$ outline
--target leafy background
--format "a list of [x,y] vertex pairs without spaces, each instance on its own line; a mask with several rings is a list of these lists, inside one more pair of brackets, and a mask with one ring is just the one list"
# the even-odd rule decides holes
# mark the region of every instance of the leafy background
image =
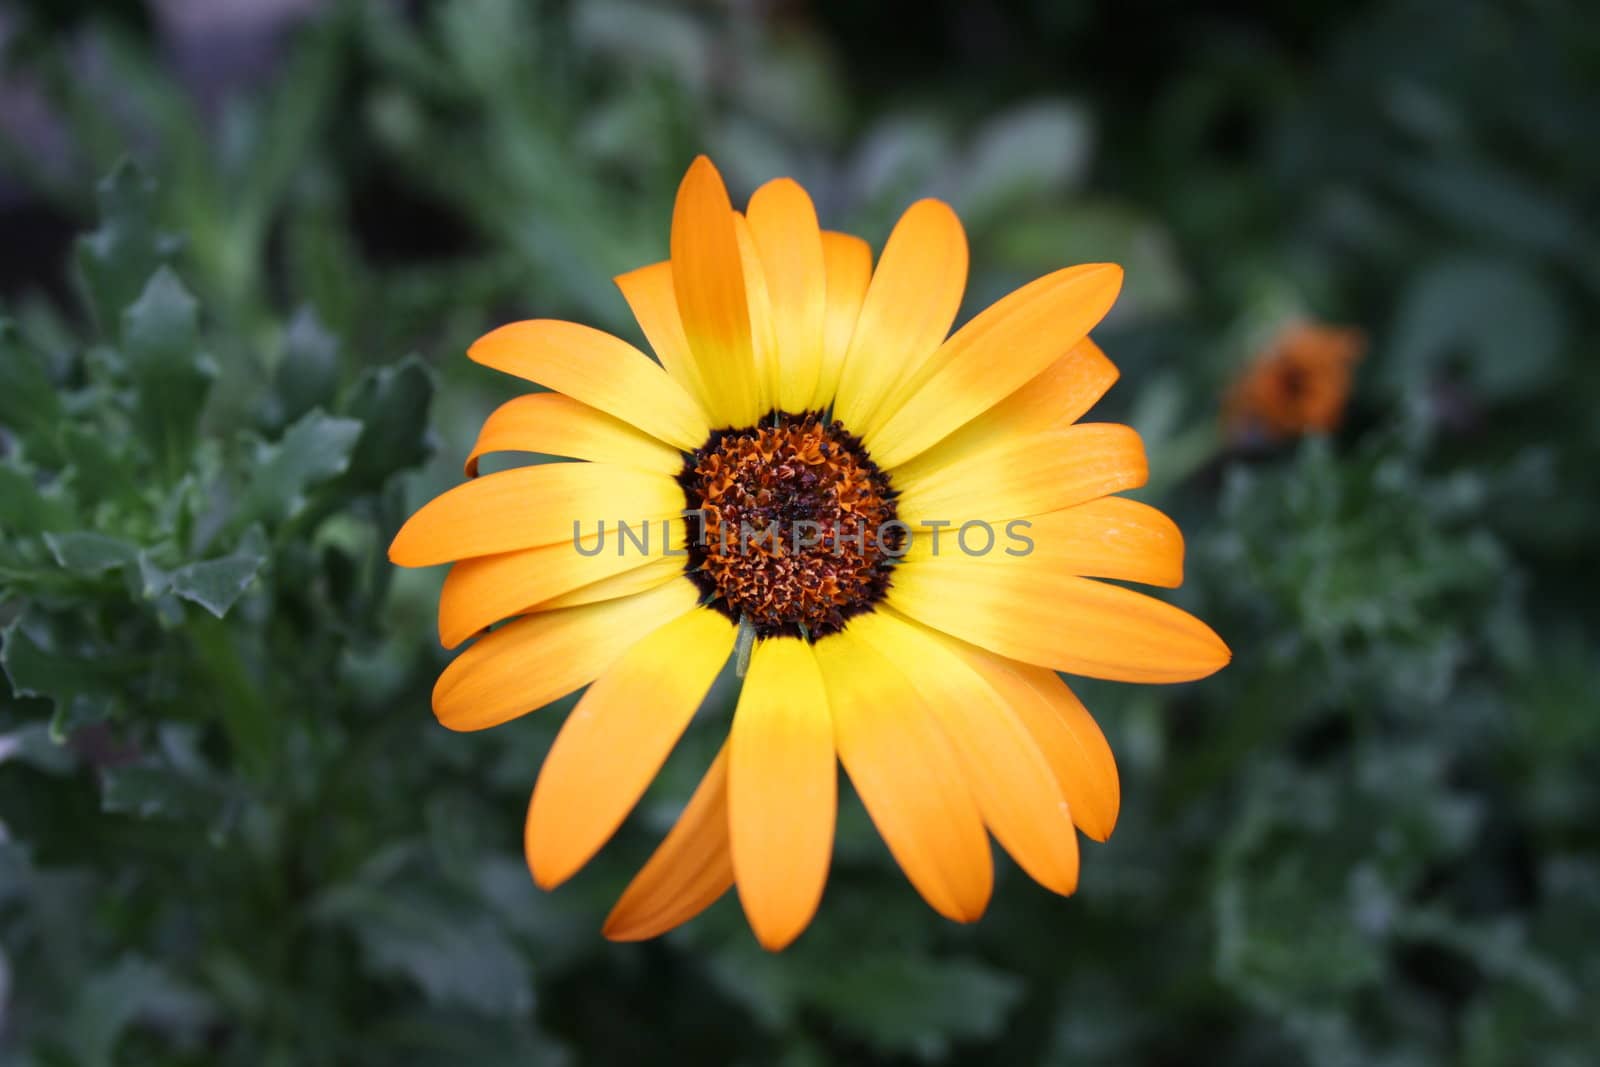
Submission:
[[[762,1063],[1582,1064],[1600,1047],[1600,722],[1592,534],[1600,515],[1597,367],[1600,26],[1578,1],[1392,0],[1193,9],[1020,0],[994,5],[547,3],[31,2],[0,8],[0,1060],[22,1064]],[[531,887],[518,852],[523,805],[561,707],[480,736],[448,734],[428,714],[428,688],[445,658],[430,630],[439,574],[395,573],[382,549],[409,508],[454,481],[478,420],[514,387],[461,358],[465,344],[497,323],[534,314],[575,317],[636,338],[610,275],[662,256],[675,181],[699,150],[717,158],[738,197],[779,173],[807,183],[828,223],[881,241],[898,210],[921,194],[946,196],[966,219],[975,251],[968,313],[1022,280],[1073,260],[1119,260],[1130,271],[1123,301],[1097,336],[1125,373],[1100,411],[1144,432],[1156,474],[1146,495],[1177,515],[1190,541],[1189,581],[1176,598],[1215,624],[1237,651],[1230,669],[1197,686],[1081,686],[1119,754],[1126,807],[1112,842],[1087,849],[1082,891],[1063,902],[1003,866],[990,915],[973,928],[947,925],[916,900],[847,791],[833,880],[815,926],[781,957],[760,952],[730,900],[658,944],[615,947],[598,937],[604,912],[672,818],[725,726],[729,692],[721,687],[637,815],[590,869],[552,896]],[[1275,326],[1295,314],[1364,328],[1372,342],[1344,428],[1331,438],[1243,448],[1220,432],[1219,398]]]

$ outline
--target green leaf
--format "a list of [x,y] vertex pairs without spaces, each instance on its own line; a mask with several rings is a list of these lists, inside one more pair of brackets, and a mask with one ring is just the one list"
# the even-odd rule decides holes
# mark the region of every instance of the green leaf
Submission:
[[237,521],[262,521],[273,525],[293,518],[305,508],[310,489],[343,473],[349,468],[351,453],[362,433],[362,423],[354,419],[331,416],[319,410],[313,410],[294,423],[277,442],[257,446],[254,461],[254,473]]
[[1568,334],[1566,315],[1544,282],[1530,269],[1512,260],[1486,258],[1455,258],[1436,263],[1411,284],[1394,329],[1387,365],[1397,386],[1412,390],[1453,373],[1463,376],[1468,384],[1490,399],[1514,398],[1547,383],[1554,373]]
[[919,958],[907,953],[883,953],[839,961],[837,970],[813,989],[810,999],[840,1025],[854,1032],[885,1054],[911,1053],[928,1060],[944,1057],[953,1041],[991,1039],[999,1033],[1026,990],[1019,979],[972,961]]
[[200,605],[220,620],[254,580],[268,559],[266,538],[259,527],[250,527],[237,550],[227,555],[209,560],[189,563],[174,570],[168,575],[171,590],[175,595]]
[[37,534],[47,530],[58,530],[73,525],[72,508],[59,481],[47,487],[40,487],[33,472],[0,461],[0,528],[10,537]]
[[0,423],[11,428],[43,454],[52,452],[51,437],[60,417],[60,406],[55,389],[41,360],[22,340],[14,326],[8,321],[0,320]]
[[417,356],[411,355],[393,365],[366,372],[356,385],[345,407],[346,413],[362,421],[363,429],[345,482],[356,491],[372,491],[382,486],[392,474],[420,465],[429,453],[426,433],[428,412],[435,387],[433,373]]
[[136,419],[140,432],[171,477],[184,468],[202,408],[215,371],[196,349],[198,337],[198,303],[174,273],[164,265],[152,276],[138,300],[124,311],[122,337],[128,370],[136,391]]
[[39,722],[26,724],[14,730],[0,735],[0,765],[13,760],[53,774],[63,774],[71,770],[75,763],[74,755],[61,743],[51,737],[47,724]]
[[65,569],[82,576],[93,577],[121,567],[134,561],[138,555],[138,546],[126,541],[91,531],[70,531],[63,533],[45,533],[43,538],[56,562]]
[[277,424],[286,424],[299,418],[315,407],[327,407],[333,400],[339,377],[339,341],[326,330],[311,308],[302,308],[291,321],[285,333],[282,356],[275,372],[273,389],[279,407]]
[[64,636],[69,627],[64,624],[53,625],[32,612],[24,612],[0,633],[0,664],[16,696],[36,697],[50,701],[54,709],[49,735],[58,742],[79,726],[111,717],[118,713],[127,694],[117,670],[103,660],[100,650]]
[[77,265],[87,301],[103,333],[110,330],[172,248],[173,242],[157,233],[153,225],[155,186],[132,162],[123,161],[99,184],[97,192],[101,218],[101,227],[77,242]]
[[971,161],[952,199],[966,224],[974,230],[985,228],[989,223],[1027,209],[1027,201],[1057,195],[1083,178],[1090,159],[1091,135],[1089,119],[1082,109],[1064,101],[1045,100],[1029,103],[990,121],[979,132],[970,151]]

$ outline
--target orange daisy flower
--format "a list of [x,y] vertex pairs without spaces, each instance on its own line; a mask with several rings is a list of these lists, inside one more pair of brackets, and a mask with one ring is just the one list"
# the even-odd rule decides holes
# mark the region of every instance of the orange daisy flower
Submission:
[[1335,430],[1342,419],[1352,385],[1352,367],[1363,356],[1366,345],[1365,335],[1360,331],[1297,320],[1282,328],[1233,386],[1224,405],[1224,419],[1230,434],[1238,440],[1257,435],[1273,440]]
[[[821,228],[808,194],[788,178],[767,183],[736,213],[716,169],[702,156],[683,178],[672,219],[670,258],[616,279],[659,362],[616,337],[573,323],[537,319],[501,327],[471,346],[471,359],[552,389],[515,398],[490,415],[465,466],[470,480],[425,504],[397,534],[389,556],[404,567],[453,563],[441,595],[439,629],[447,648],[477,637],[441,674],[432,701],[439,721],[457,731],[493,727],[588,685],[546,758],[526,816],[525,849],[534,881],[548,889],[571,877],[613,835],[654,777],[731,657],[747,664],[728,740],[675,826],[614,908],[604,932],[619,940],[653,937],[693,917],[734,885],[760,944],[778,950],[802,932],[818,908],[832,853],[839,761],[908,879],[939,914],[967,923],[984,912],[993,885],[989,833],[1039,883],[1067,895],[1078,885],[1077,828],[1098,841],[1110,835],[1119,807],[1118,772],[1102,732],[1056,672],[1155,684],[1204,678],[1228,662],[1228,648],[1204,623],[1168,604],[1097,577],[1177,587],[1182,575],[1182,535],[1160,511],[1114,495],[1146,481],[1140,438],[1125,426],[1077,422],[1118,375],[1088,334],[1116,299],[1122,270],[1104,263],[1063,269],[1016,290],[947,338],[966,286],[967,240],[952,210],[934,199],[915,203],[894,227],[875,269],[865,241]],[[479,456],[499,450],[577,459],[476,476]]]

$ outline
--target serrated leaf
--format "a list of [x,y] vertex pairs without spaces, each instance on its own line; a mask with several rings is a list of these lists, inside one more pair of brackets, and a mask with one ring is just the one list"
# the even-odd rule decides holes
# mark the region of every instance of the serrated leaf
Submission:
[[363,428],[345,482],[358,492],[378,489],[392,474],[421,464],[428,457],[427,417],[435,386],[432,371],[414,354],[393,365],[366,372],[359,381],[345,407],[347,413],[361,421]]
[[953,1041],[990,1039],[999,1033],[1026,990],[1022,980],[973,961],[919,959],[910,955],[885,953],[842,962],[836,971],[812,989],[809,999],[839,1025],[852,1031],[886,1054],[910,1053],[929,1060],[943,1057]]
[[89,304],[103,333],[110,330],[161,262],[171,245],[153,227],[155,185],[129,161],[123,161],[96,187],[101,219],[99,228],[79,240],[76,251],[80,280]]
[[292,425],[277,442],[256,446],[254,473],[241,510],[240,519],[276,523],[291,519],[304,508],[309,492],[316,486],[344,473],[349,467],[351,454],[362,431],[362,423],[354,419],[332,416],[314,409]]
[[174,273],[164,265],[153,274],[137,301],[123,313],[122,340],[127,369],[135,389],[136,422],[141,434],[170,475],[175,476],[185,465],[214,370],[198,350],[198,303]]
[[311,308],[302,308],[292,319],[285,332],[282,356],[275,372],[273,389],[279,409],[277,423],[286,424],[299,418],[315,407],[329,407],[334,397],[339,377],[339,344],[337,338],[327,331]]
[[60,418],[60,404],[44,365],[36,353],[26,346],[14,326],[8,321],[0,320],[0,424],[11,428],[41,454],[53,452],[52,436]]
[[268,559],[266,539],[258,527],[251,527],[236,550],[227,555],[209,560],[189,563],[175,569],[167,576],[171,591],[179,597],[198,604],[220,620],[254,580]]
[[91,531],[69,531],[62,533],[45,533],[43,538],[56,562],[63,568],[76,574],[91,577],[100,575],[133,562],[138,557],[139,547],[126,541]]
[[105,664],[97,652],[74,643],[64,648],[63,627],[51,625],[24,612],[0,633],[0,665],[16,695],[50,700],[54,709],[50,729],[51,737],[59,742],[78,726],[111,717],[120,710],[125,694],[114,669]]
[[45,531],[63,529],[74,524],[71,504],[59,482],[41,488],[32,472],[0,461],[0,527],[10,537],[39,534]]

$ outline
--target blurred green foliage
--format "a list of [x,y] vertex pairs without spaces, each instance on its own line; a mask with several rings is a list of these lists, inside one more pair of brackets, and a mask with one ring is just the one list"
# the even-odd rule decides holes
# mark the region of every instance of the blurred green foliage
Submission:
[[[1600,35],[1584,6],[1388,1],[1249,16],[1035,3],[925,8],[896,47],[875,4],[681,9],[638,0],[551,5],[469,0],[441,5],[334,4],[287,35],[269,74],[224,89],[175,74],[167,25],[136,6],[22,5],[8,29],[5,72],[44,102],[57,136],[0,138],[4,169],[40,210],[86,233],[5,297],[0,368],[0,1061],[33,1064],[832,1062],[1582,1064],[1599,1048],[1600,928],[1600,686],[1590,532],[1600,520],[1597,331]],[[725,728],[731,690],[723,683],[633,821],[572,886],[538,894],[519,858],[522,807],[562,705],[482,736],[446,734],[429,715],[436,575],[393,572],[382,549],[410,507],[453,481],[479,418],[514,388],[458,356],[475,335],[519,315],[570,316],[638,338],[609,276],[663,256],[675,182],[696,151],[711,151],[739,195],[778,173],[804,181],[828,223],[880,242],[897,211],[920,194],[947,197],[969,223],[974,267],[968,310],[1067,261],[1118,260],[1130,270],[1123,302],[1097,336],[1125,373],[1097,417],[1127,418],[1145,433],[1155,477],[1146,495],[1177,515],[1190,541],[1189,581],[1176,598],[1216,625],[1237,655],[1221,676],[1175,689],[1079,684],[1119,753],[1126,808],[1111,843],[1087,848],[1081,893],[1063,902],[1004,867],[989,917],[973,928],[946,925],[915,899],[853,799],[842,806],[836,867],[818,922],[783,956],[760,952],[731,899],[656,945],[610,946],[597,933],[607,907],[671,821]],[[1267,335],[1295,313],[1363,326],[1374,340],[1346,426],[1336,437],[1247,450],[1219,438],[1220,392]]]

